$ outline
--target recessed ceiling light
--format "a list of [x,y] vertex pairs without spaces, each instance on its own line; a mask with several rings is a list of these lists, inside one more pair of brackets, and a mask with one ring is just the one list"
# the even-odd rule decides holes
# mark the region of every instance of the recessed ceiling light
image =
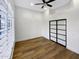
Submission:
[[45,10],[48,8],[44,7]]
[[34,6],[34,3],[30,3],[31,6]]

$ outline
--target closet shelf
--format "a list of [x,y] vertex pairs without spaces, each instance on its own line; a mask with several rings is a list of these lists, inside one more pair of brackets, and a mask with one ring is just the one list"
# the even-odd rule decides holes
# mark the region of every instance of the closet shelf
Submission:
[[[62,29],[58,29],[58,30],[65,31],[67,30]],[[55,30],[57,29],[55,28],[49,28]]]
[[[59,26],[65,26],[67,24],[57,24]],[[49,25],[55,26],[57,25],[55,24],[51,24]]]
[[52,32],[49,33],[61,35],[63,36],[67,36],[64,34]]

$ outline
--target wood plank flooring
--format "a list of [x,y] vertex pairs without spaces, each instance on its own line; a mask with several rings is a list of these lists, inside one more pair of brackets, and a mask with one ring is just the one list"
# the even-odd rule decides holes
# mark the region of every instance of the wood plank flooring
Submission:
[[13,59],[79,59],[79,55],[68,50],[62,46],[58,44],[56,44],[56,43],[46,39],[47,38],[41,37],[37,38],[34,38],[36,39],[29,40],[18,42],[16,43],[14,53]]

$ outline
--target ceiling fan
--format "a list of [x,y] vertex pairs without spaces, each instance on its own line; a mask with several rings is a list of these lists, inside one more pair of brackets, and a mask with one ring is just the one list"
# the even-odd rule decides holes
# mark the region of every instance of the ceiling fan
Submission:
[[52,5],[48,3],[54,2],[52,1],[56,1],[54,0],[50,0],[48,1],[42,0],[42,3],[37,3],[33,5],[44,5],[40,8],[44,8],[45,6],[52,7]]

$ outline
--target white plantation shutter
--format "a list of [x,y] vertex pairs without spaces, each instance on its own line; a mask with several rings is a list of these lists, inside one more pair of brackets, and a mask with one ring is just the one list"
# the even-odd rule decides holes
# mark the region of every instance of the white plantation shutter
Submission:
[[10,59],[11,54],[14,43],[14,18],[13,11],[10,4],[7,0],[0,0],[0,59]]

